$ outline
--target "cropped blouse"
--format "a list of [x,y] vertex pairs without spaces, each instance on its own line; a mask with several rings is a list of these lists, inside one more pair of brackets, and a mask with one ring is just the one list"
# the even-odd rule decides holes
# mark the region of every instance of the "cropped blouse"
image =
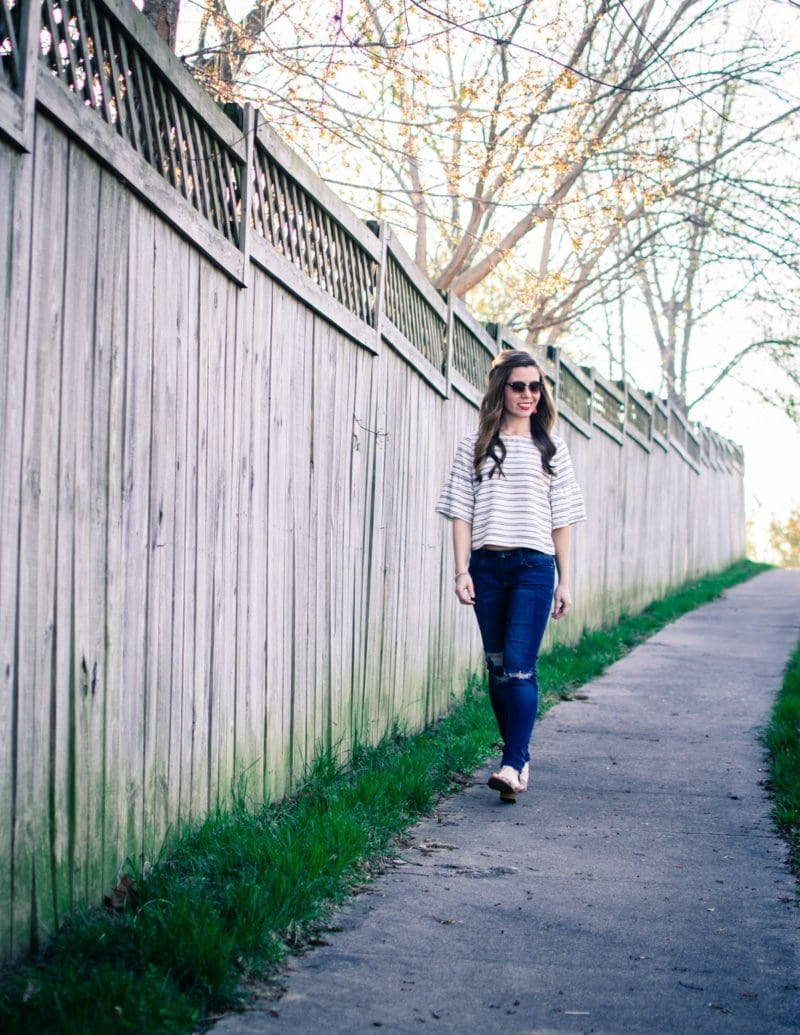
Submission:
[[556,435],[550,436],[557,449],[550,463],[554,473],[549,475],[543,470],[541,454],[532,437],[500,435],[507,451],[501,474],[496,471],[488,478],[495,462],[488,456],[483,462],[480,481],[476,478],[473,460],[478,432],[472,432],[459,443],[452,467],[438,497],[435,510],[449,519],[460,518],[472,525],[472,549],[487,545],[511,548],[526,547],[552,555],[555,551],[552,530],[586,520],[583,496],[574,476],[571,459],[565,441]]

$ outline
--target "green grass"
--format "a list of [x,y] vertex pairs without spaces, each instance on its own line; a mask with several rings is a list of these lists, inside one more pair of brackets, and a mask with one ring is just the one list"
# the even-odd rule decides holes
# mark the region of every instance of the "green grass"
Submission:
[[[367,880],[391,856],[394,839],[418,817],[432,810],[443,790],[456,790],[495,749],[497,734],[484,689],[475,682],[445,720],[411,738],[395,733],[375,748],[355,748],[347,768],[323,751],[292,798],[263,808],[249,809],[243,788],[234,796],[229,809],[214,814],[198,827],[184,832],[147,875],[136,875],[136,902],[120,913],[98,910],[74,916],[64,924],[43,956],[7,971],[0,986],[0,1029],[8,1035],[38,1031],[71,1035],[138,1032],[150,1035],[188,1032],[213,1013],[237,1006],[245,979],[266,977],[286,954],[311,936],[334,905]],[[720,574],[691,582],[635,616],[625,616],[611,628],[585,633],[576,646],[554,648],[540,659],[541,711],[564,698],[666,624],[767,567],[743,561]]]
[[800,876],[800,644],[798,644],[786,668],[782,689],[776,701],[766,739],[769,756],[771,783],[771,790],[774,797],[774,817],[778,828],[785,837],[789,845],[789,860],[795,872]]

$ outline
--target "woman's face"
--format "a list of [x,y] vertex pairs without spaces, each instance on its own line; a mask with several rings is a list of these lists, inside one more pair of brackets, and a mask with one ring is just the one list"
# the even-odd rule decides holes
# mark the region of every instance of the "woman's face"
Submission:
[[512,418],[530,417],[532,413],[536,412],[540,398],[540,393],[535,386],[541,383],[541,371],[535,366],[521,366],[510,369],[507,374],[504,390],[504,412],[507,417]]

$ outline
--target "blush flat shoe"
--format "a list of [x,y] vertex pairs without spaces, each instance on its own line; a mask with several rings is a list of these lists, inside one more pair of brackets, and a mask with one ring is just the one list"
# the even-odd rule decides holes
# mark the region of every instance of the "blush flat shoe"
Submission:
[[521,789],[521,785],[518,772],[512,767],[504,764],[498,772],[491,775],[488,780],[488,785],[490,788],[501,792],[501,794],[512,795],[518,793]]

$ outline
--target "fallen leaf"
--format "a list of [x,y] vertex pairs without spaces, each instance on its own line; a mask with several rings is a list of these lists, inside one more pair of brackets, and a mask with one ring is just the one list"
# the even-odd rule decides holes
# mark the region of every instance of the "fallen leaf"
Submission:
[[127,907],[136,908],[138,897],[135,882],[129,875],[123,875],[119,883],[108,896],[105,896],[103,902],[106,907],[115,911],[124,911]]
[[421,842],[417,845],[418,849],[423,852],[428,853],[439,850],[458,850],[459,846],[443,842],[432,840],[426,840]]

